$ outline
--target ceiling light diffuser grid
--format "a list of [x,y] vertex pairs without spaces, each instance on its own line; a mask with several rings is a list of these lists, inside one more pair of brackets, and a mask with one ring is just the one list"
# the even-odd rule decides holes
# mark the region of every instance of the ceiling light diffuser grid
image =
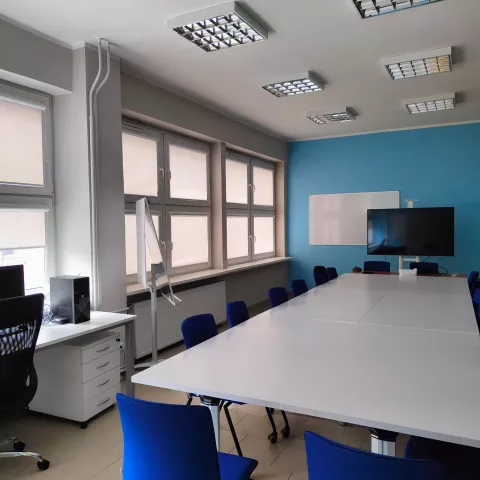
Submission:
[[452,47],[444,48],[402,55],[385,59],[383,61],[392,79],[396,80],[420,76],[443,73],[452,71]]
[[309,93],[312,93],[324,90],[325,86],[316,76],[309,72],[305,72],[282,77],[279,81],[268,84],[262,86],[263,89],[276,97],[281,98]]
[[347,108],[344,112],[335,113],[313,112],[307,112],[307,118],[317,124],[324,124],[341,123],[348,122],[356,120],[356,117],[351,110]]
[[234,2],[225,4],[177,17],[168,21],[168,27],[172,29],[177,33],[206,52],[216,51],[242,45],[250,44],[265,40],[269,37],[266,29]]
[[442,0],[353,0],[357,8],[364,19],[373,17],[388,13],[392,13],[398,11],[408,9],[414,7],[435,3]]
[[455,94],[447,94],[447,95],[417,99],[413,100],[406,105],[409,113],[413,114],[434,112],[452,109],[456,108],[455,107]]

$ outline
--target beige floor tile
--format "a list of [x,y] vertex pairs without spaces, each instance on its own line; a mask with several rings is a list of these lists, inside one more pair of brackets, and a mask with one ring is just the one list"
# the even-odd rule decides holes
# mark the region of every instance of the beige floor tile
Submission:
[[[246,457],[253,458],[257,460],[262,468],[267,468],[275,461],[285,448],[286,444],[285,442],[280,442],[274,445],[267,441],[253,436],[246,436],[240,443],[243,454]],[[231,453],[236,453],[233,449]]]
[[[290,439],[295,440],[299,439],[303,439],[303,435],[305,430],[305,423],[308,418],[307,416],[293,413],[286,412],[290,427]],[[274,415],[273,415],[276,426],[280,436],[281,429],[286,425],[280,411],[275,411]]]
[[241,413],[251,415],[258,417],[265,417],[267,416],[265,408],[260,406],[254,405],[244,404],[246,405],[238,405],[237,408]]
[[252,480],[289,480],[291,477],[291,473],[283,473],[277,472],[272,466],[259,465],[255,470],[252,476]]
[[278,472],[281,473],[289,473],[304,472],[307,468],[307,464],[305,446],[304,442],[299,440],[295,440],[288,443],[285,448],[271,466]]
[[308,471],[304,471],[306,472],[295,473],[291,476],[289,480],[308,480]]
[[[236,408],[235,409],[233,405],[229,407],[230,416],[235,427],[241,420],[245,418],[246,414],[243,413]],[[230,431],[230,430],[223,408],[220,414],[220,428],[226,430]]]
[[[238,422],[235,426],[237,433],[242,433],[246,435],[253,436],[262,439],[266,442],[269,442],[268,437],[271,432],[272,434],[272,427],[267,416],[263,418],[252,415],[245,415],[243,419]],[[279,439],[281,439],[280,429],[277,426],[277,432],[279,436]]]
[[333,440],[338,441],[345,431],[346,427],[340,426],[336,422],[324,419],[312,417],[309,417],[303,425],[304,431],[311,431],[317,433]]
[[404,451],[407,443],[410,437],[410,436],[402,434],[399,434],[397,438],[396,445],[396,456],[399,457],[404,457]]
[[[231,432],[227,430],[220,429],[220,451],[224,453],[237,453]],[[247,436],[241,432],[237,432],[237,437],[240,443]]]
[[90,479],[93,480],[121,480],[122,478],[121,468],[123,464],[123,458],[117,461]]
[[364,441],[365,442],[370,442],[370,434],[367,428],[359,426],[353,425],[348,425],[344,432],[338,440],[340,443],[356,448],[361,448]]

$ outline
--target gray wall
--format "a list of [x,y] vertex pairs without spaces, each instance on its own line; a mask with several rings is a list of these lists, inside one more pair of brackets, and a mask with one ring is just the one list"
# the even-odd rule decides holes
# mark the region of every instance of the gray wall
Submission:
[[0,78],[19,84],[54,94],[66,93],[72,90],[72,50],[40,37],[21,28],[0,19]]
[[196,103],[126,74],[122,73],[121,77],[122,87],[122,109],[125,114],[148,121],[156,121],[206,136],[213,140],[224,142],[227,146],[236,147],[274,159],[286,161],[288,154],[287,142],[268,135]]

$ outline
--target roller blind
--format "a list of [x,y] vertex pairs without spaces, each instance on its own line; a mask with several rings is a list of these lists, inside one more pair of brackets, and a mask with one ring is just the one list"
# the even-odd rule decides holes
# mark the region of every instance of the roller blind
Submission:
[[13,210],[11,211],[0,211],[0,250],[30,248],[41,247],[45,247],[46,243],[45,224],[45,211],[29,211]]

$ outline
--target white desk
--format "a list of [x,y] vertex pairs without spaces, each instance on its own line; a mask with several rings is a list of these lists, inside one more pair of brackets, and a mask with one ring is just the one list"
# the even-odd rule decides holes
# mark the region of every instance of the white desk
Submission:
[[42,349],[71,340],[78,337],[123,326],[125,326],[125,351],[126,359],[125,363],[126,371],[126,390],[129,395],[134,396],[135,392],[134,385],[131,380],[132,375],[134,371],[134,323],[135,315],[121,314],[95,311],[97,312],[91,312],[91,317],[90,321],[77,324],[49,325],[42,325],[37,342],[36,349]]
[[[346,275],[276,308],[143,372],[133,376],[133,382],[259,405],[376,428],[480,447],[480,336],[476,333],[460,333],[443,330],[475,321],[465,279],[417,278],[414,282],[404,283],[397,277],[365,275]],[[409,328],[398,313],[385,311],[385,316],[394,315],[402,324],[395,326],[372,325],[362,320],[374,312],[384,297],[403,295],[406,300],[396,308],[407,308],[416,321],[416,328]],[[436,329],[417,328],[428,304],[445,296],[451,297],[453,307],[444,316],[440,308],[435,313],[442,328]],[[218,408],[214,404],[211,409],[215,427],[218,428]],[[370,303],[371,309],[365,313],[356,309],[361,302]],[[344,317],[340,318],[331,307],[335,299]],[[412,296],[417,297],[417,310],[409,309]],[[325,316],[321,310],[328,305],[331,311]],[[470,304],[470,309],[464,307],[463,300]],[[314,303],[318,314],[314,316]]]

